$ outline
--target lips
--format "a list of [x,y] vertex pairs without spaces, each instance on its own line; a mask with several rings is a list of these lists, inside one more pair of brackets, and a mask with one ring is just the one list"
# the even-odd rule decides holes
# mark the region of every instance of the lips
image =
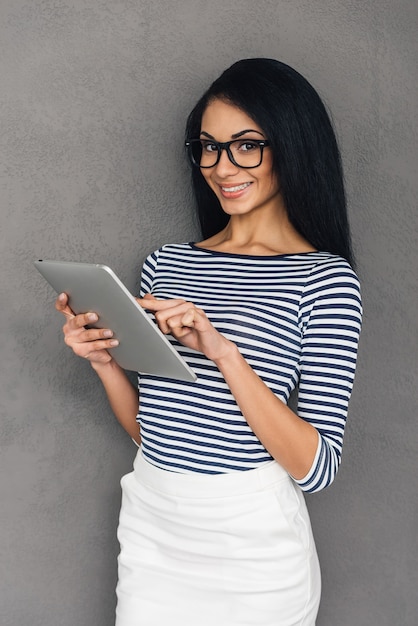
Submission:
[[227,200],[228,199],[239,199],[242,197],[247,195],[249,189],[253,182],[247,182],[237,185],[232,185],[228,186],[224,184],[219,184],[220,193],[223,198]]
[[252,184],[249,182],[240,185],[232,186],[231,187],[221,186],[222,191],[226,193],[235,193],[243,190],[250,186]]

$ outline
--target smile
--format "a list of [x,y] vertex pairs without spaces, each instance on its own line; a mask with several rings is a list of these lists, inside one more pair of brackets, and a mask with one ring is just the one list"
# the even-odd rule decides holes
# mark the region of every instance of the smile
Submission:
[[243,190],[244,189],[251,185],[251,183],[249,182],[240,185],[231,187],[227,187],[221,186],[222,191],[229,193],[231,193]]

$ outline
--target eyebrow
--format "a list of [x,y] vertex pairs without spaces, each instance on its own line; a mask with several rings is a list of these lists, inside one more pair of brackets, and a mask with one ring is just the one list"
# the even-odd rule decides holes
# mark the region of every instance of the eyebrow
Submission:
[[[253,132],[258,134],[262,136],[262,137],[265,136],[261,132],[254,129],[246,129],[231,135],[232,139],[236,139],[242,136],[247,133]],[[201,131],[200,135],[204,135],[210,139],[215,140],[213,136],[208,133],[204,131]]]

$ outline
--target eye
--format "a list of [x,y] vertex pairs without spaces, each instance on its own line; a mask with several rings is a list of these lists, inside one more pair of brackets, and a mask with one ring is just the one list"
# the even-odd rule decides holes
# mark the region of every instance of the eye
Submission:
[[238,143],[238,149],[242,152],[249,152],[255,150],[259,148],[259,144],[255,141],[246,140]]
[[216,144],[212,142],[206,141],[202,141],[202,148],[203,152],[211,153],[219,151],[218,150],[218,148]]

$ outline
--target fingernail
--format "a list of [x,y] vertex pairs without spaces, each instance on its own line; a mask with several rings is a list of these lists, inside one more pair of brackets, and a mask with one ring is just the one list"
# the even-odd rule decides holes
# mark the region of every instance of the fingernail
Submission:
[[63,300],[65,299],[65,295],[66,294],[63,293],[59,294],[58,299],[62,301]]
[[103,332],[103,336],[107,338],[109,338],[113,336],[113,332],[110,330],[106,330]]
[[94,313],[89,313],[88,316],[88,320],[92,322],[94,322],[98,320],[98,318],[96,314]]
[[110,346],[113,346],[111,347],[119,345],[119,341],[115,339],[115,340],[110,341]]

